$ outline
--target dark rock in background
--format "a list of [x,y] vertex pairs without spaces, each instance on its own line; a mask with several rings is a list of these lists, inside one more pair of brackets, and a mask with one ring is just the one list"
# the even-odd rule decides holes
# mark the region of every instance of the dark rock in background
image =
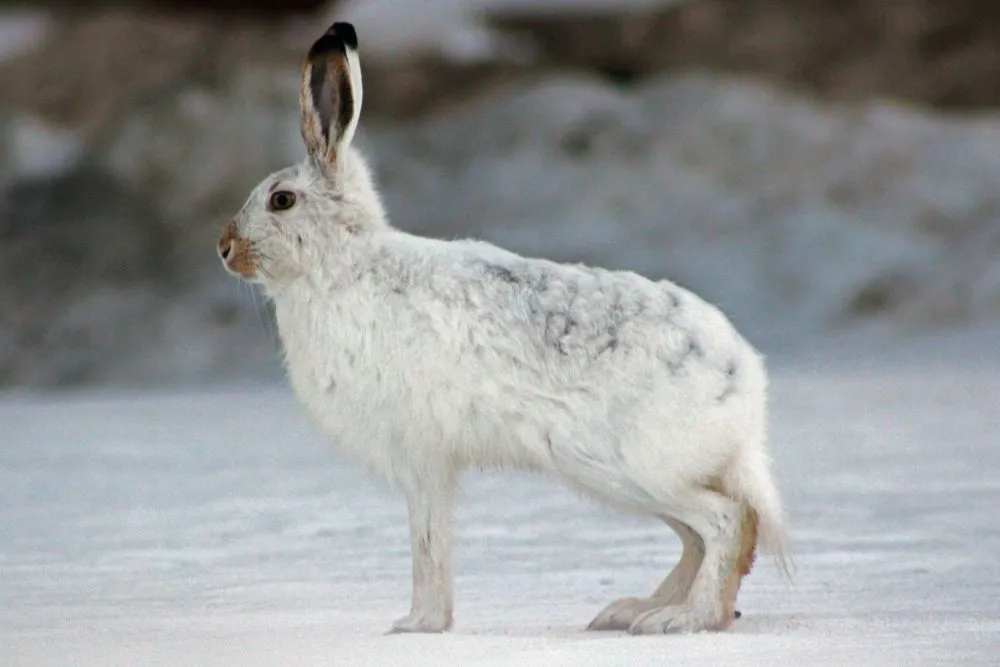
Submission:
[[29,297],[58,294],[79,285],[126,286],[145,281],[163,284],[172,281],[176,270],[173,254],[174,239],[161,218],[155,203],[99,169],[81,166],[67,173],[23,179],[7,188],[0,203],[0,238],[9,256],[0,269],[3,285],[17,285],[18,292]]
[[[74,309],[94,294],[168,293],[179,289],[174,258],[174,241],[152,201],[99,170],[83,167],[65,173],[22,180],[5,188],[0,199],[0,240],[3,250],[0,266],[0,301],[3,305],[1,321],[11,338],[0,358],[0,382],[11,384],[68,385],[88,383],[101,376],[107,355],[124,354],[129,347],[121,345],[121,335],[101,313],[95,312],[93,319],[73,314]],[[131,318],[144,319],[143,309],[132,307]],[[39,358],[58,359],[59,363],[39,363]]]

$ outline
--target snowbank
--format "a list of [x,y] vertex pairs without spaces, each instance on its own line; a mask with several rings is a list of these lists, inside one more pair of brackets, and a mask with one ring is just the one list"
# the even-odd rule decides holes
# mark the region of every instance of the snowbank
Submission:
[[553,80],[519,88],[415,126],[371,130],[369,135],[395,222],[404,228],[432,234],[481,236],[523,252],[635,270],[657,277],[672,277],[719,303],[767,350],[800,344],[871,316],[898,323],[902,328],[1000,315],[1000,209],[994,177],[1000,170],[1000,120],[943,118],[893,106],[826,107],[756,84],[702,74],[661,79],[629,93],[586,79]]
[[[406,124],[363,123],[359,142],[374,160],[393,222],[406,230],[441,236],[479,236],[524,253],[635,270],[652,277],[676,279],[722,305],[763,349],[777,352],[872,318],[900,326],[900,332],[935,324],[996,318],[1000,313],[1000,213],[993,175],[1000,172],[1000,120],[946,118],[892,106],[827,107],[757,84],[697,73],[659,79],[631,92],[585,78],[554,78],[511,88],[454,111]],[[171,219],[197,221],[205,209],[228,213],[218,202],[225,200],[234,211],[250,187],[270,170],[301,157],[292,80],[271,76],[260,94],[261,72],[234,77],[227,99],[256,100],[233,119],[230,102],[194,92],[179,97],[176,107],[133,116],[106,153],[108,170],[140,190],[153,192]],[[155,137],[158,150],[151,150],[145,137]]]

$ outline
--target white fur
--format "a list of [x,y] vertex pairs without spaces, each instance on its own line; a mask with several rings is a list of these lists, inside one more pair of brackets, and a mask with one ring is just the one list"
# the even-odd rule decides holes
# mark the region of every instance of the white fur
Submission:
[[[747,505],[759,515],[762,541],[781,559],[784,530],[780,500],[769,475],[766,448],[766,372],[761,358],[718,309],[671,282],[653,282],[638,275],[526,258],[476,240],[443,241],[414,236],[389,227],[363,158],[345,141],[335,152],[337,165],[321,165],[321,154],[263,180],[235,220],[239,235],[260,251],[257,280],[273,301],[292,387],[325,434],[346,453],[401,490],[407,498],[413,551],[413,600],[410,614],[393,626],[396,631],[443,631],[451,626],[452,601],[450,565],[452,500],[461,471],[472,466],[544,471],[619,508],[661,517],[682,536],[686,548],[679,567],[649,599],[615,602],[591,627],[629,627],[632,632],[695,631],[723,627],[721,591],[738,545],[741,510]],[[288,212],[268,213],[264,205],[273,187],[298,192],[300,202]],[[360,68],[350,73],[360,91]]]

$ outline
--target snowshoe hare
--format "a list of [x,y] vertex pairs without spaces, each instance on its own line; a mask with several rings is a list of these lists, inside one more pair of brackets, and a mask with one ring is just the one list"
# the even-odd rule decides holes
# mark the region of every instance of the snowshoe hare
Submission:
[[481,241],[424,239],[390,227],[364,158],[351,146],[363,100],[357,34],[349,23],[336,23],[314,43],[303,65],[300,96],[302,135],[309,155],[301,164],[278,171],[260,183],[224,232],[217,250],[230,273],[260,284],[274,305],[288,372],[297,396],[333,442],[406,494],[411,539],[413,588],[411,612],[392,626],[396,632],[442,632],[452,627],[451,510],[460,472],[472,466],[554,472],[573,487],[624,510],[659,517],[679,535],[684,547],[679,563],[649,598],[626,598],[610,604],[590,623],[590,629],[622,629],[641,634],[720,630],[732,623],[740,581],[750,570],[759,538],[784,568],[782,507],[770,474],[766,443],[766,369],[760,356],[716,308],[669,281],[654,282],[633,273],[562,264],[520,256]]

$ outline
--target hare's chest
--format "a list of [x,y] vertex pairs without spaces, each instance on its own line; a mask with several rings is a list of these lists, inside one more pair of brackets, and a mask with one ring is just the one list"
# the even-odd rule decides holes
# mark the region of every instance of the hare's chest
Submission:
[[386,348],[387,343],[371,323],[341,312],[339,317],[318,319],[310,318],[283,322],[279,319],[286,367],[290,382],[298,398],[312,414],[328,435],[345,444],[354,439],[366,439],[372,429],[379,429],[377,414],[386,412],[387,402],[400,393],[399,374],[388,371],[387,366],[391,351]]
[[351,410],[357,403],[370,400],[383,391],[384,375],[378,368],[379,355],[372,343],[351,335],[332,335],[328,332],[317,332],[312,336],[283,340],[287,369],[292,384],[297,394],[313,408],[328,410]]

